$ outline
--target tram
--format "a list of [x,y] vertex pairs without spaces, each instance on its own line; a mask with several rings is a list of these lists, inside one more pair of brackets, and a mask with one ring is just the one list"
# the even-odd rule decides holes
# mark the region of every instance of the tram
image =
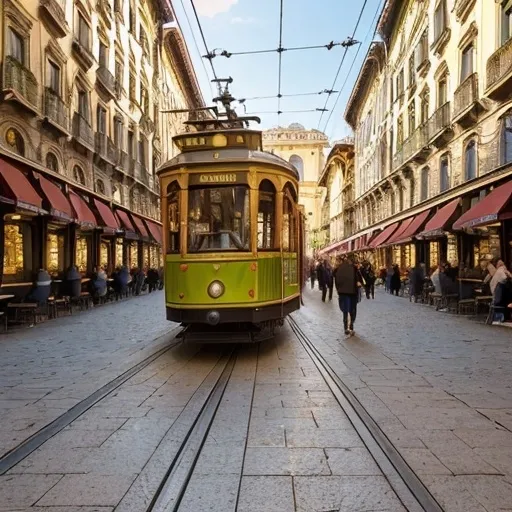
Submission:
[[[286,316],[300,307],[303,274],[304,215],[298,203],[299,176],[296,169],[280,157],[262,150],[262,133],[245,126],[241,121],[209,119],[187,122],[196,126],[197,131],[182,134],[172,138],[181,153],[160,167],[158,173],[160,181],[165,267],[165,296],[167,320],[198,328],[195,332],[224,332],[235,325],[252,334],[249,340],[258,341],[257,333],[273,333],[275,326],[280,325]],[[221,341],[240,341],[239,337],[232,336]]]

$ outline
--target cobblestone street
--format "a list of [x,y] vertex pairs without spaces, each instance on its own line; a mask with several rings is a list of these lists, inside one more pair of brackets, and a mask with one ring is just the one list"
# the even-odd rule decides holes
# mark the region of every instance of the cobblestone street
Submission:
[[[404,506],[391,480],[320,373],[319,368],[287,324],[274,339],[256,346],[204,346],[179,344],[160,355],[133,376],[4,471],[0,479],[0,511],[128,512],[166,509],[163,501],[152,502],[159,490],[171,504],[165,488],[175,489],[190,459],[191,472],[177,505],[180,511],[262,511],[345,512],[418,510]],[[484,512],[512,510],[512,405],[510,395],[511,331],[493,327],[378,292],[374,301],[363,300],[359,307],[356,336],[348,338],[341,334],[341,317],[336,301],[322,304],[318,290],[306,290],[305,306],[292,317],[378,424],[446,512]],[[163,296],[158,292],[6,335],[0,344],[2,454],[8,452],[107,383],[166,345],[177,331],[164,317]],[[219,392],[203,442],[194,446],[210,400],[224,373],[227,386]],[[174,484],[162,485],[169,476]]]

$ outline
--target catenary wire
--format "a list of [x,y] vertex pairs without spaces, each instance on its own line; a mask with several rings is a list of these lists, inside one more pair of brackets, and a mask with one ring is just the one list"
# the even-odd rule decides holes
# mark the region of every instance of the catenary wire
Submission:
[[[337,70],[331,89],[334,89],[341,70],[347,54],[349,46],[347,46],[344,51],[342,57],[341,61]],[[361,21],[368,0],[364,0],[363,4],[361,9],[355,26],[351,38],[354,39],[355,35]],[[318,130],[320,127],[324,112],[322,112],[319,121],[318,126]],[[325,102],[324,109],[327,107],[328,102],[330,98],[330,95],[328,95]]]
[[[359,45],[356,53],[352,61],[350,68],[340,89],[336,98],[336,100],[333,106],[330,110],[328,118],[325,124],[324,133],[336,108],[342,93],[347,83],[360,51],[363,45]],[[365,38],[364,42],[365,44],[369,37],[372,32],[372,27],[374,27],[373,30],[372,40],[374,39],[377,31],[377,26],[376,24],[378,15],[379,15],[383,3],[382,0],[378,5],[372,22],[369,27],[369,29]]]
[[283,50],[282,46],[283,26],[283,14],[284,0],[280,0],[280,20],[279,37],[278,60],[279,58],[278,69],[278,125],[279,123],[279,118],[280,114],[279,113],[281,109],[281,97],[282,75],[282,56]]
[[[200,32],[207,54],[209,54],[210,53],[206,40],[200,20],[195,6],[194,0],[190,0],[194,13]],[[211,65],[214,77],[216,80],[218,79],[213,63],[210,59],[209,61]]]

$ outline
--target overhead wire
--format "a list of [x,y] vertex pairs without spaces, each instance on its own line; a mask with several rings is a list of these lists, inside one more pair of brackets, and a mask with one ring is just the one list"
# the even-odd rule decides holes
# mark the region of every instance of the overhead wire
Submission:
[[[336,100],[330,112],[323,131],[325,132],[332,116],[336,108],[342,93],[348,81],[353,68],[357,59],[359,53],[363,45],[359,45],[358,49],[352,61],[350,68],[340,89],[336,98]],[[373,19],[368,31],[363,42],[366,43],[372,31],[372,27],[374,27],[373,30],[372,40],[374,40],[377,31],[377,27],[376,22],[382,6],[383,0],[380,1],[378,5]]]
[[279,39],[278,54],[279,58],[278,69],[278,110],[277,108],[278,114],[278,126],[279,124],[279,119],[281,108],[281,97],[282,75],[282,56],[283,50],[282,46],[283,30],[283,14],[284,0],[280,0],[280,18]]
[[[194,1],[195,0],[190,0],[194,13],[200,32],[207,54],[209,54],[210,53],[206,40],[202,26],[199,17]],[[217,81],[218,78],[212,61],[209,58],[210,65],[211,65],[214,77]]]
[[[330,89],[334,89],[341,70],[348,52],[348,45],[344,50],[341,61],[339,65],[332,85]],[[362,18],[365,9],[367,4],[368,0],[364,0],[363,4],[361,9],[355,26],[352,34],[351,39],[354,39],[356,33]],[[331,95],[328,95],[325,102],[324,109],[326,109],[328,103]],[[322,121],[323,115],[322,111],[318,124],[318,128],[319,130]]]

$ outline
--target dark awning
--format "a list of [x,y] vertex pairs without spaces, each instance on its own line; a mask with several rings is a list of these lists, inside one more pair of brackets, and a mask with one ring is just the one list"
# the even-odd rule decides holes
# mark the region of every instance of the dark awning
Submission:
[[75,217],[79,224],[86,226],[94,227],[98,225],[95,217],[93,213],[87,204],[84,199],[74,192],[70,190],[69,197],[72,205],[75,212]]
[[155,223],[150,221],[146,221],[148,227],[151,235],[155,241],[159,244],[163,243],[162,242],[162,230],[161,226]]
[[368,246],[373,249],[377,248],[382,245],[388,240],[398,227],[399,223],[395,223],[385,228],[385,229],[379,234],[374,238]]
[[408,229],[414,218],[415,217],[410,217],[401,222],[399,226],[393,234],[385,243],[386,246],[395,245],[397,240],[399,240],[403,233]]
[[427,219],[430,214],[431,210],[427,210],[415,216],[406,228],[399,234],[395,235],[393,243],[396,245],[403,244],[411,242],[413,238],[417,235],[423,226]]
[[99,200],[95,199],[94,200],[95,205],[102,220],[102,225],[113,230],[119,230],[119,224],[113,213],[109,207],[109,206]]
[[42,207],[42,199],[22,172],[11,164],[0,158],[0,201],[17,206],[22,209],[39,213],[45,213]]
[[458,230],[491,224],[504,219],[512,217],[512,212],[508,209],[509,203],[512,196],[512,179],[506,183],[496,188],[488,195],[459,218],[453,225],[453,229]]
[[441,208],[436,213],[426,224],[423,231],[417,235],[420,238],[436,238],[444,236],[445,232],[448,228],[456,213],[460,202],[459,197]]
[[44,177],[38,173],[34,173],[34,177],[39,181],[42,190],[51,207],[50,212],[52,216],[71,221],[75,218],[69,201],[59,186]]
[[120,210],[116,210],[116,215],[120,221],[121,225],[125,232],[125,237],[129,239],[138,239],[138,236],[131,220],[127,212]]
[[140,234],[143,238],[149,238],[149,235],[145,226],[141,218],[137,216],[132,214],[132,217],[136,227]]

